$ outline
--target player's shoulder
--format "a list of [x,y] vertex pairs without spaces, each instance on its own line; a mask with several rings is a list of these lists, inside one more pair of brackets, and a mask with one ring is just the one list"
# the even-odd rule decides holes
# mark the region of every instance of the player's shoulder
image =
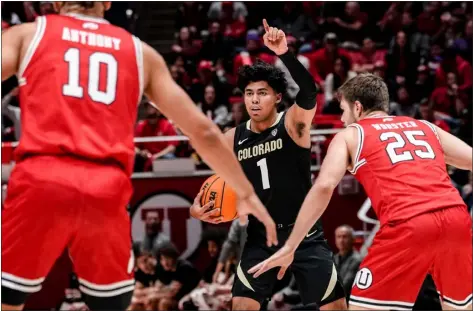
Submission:
[[24,23],[16,25],[13,26],[2,32],[2,35],[9,34],[11,34],[17,36],[22,36],[35,33],[37,26],[37,21],[35,20],[36,21]]

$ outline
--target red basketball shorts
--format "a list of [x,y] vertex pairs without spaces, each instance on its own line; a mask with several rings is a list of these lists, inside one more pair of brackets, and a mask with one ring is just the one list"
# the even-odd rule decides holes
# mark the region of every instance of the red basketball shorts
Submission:
[[67,247],[79,280],[81,292],[96,297],[112,297],[133,290],[134,286],[132,271],[134,260],[131,250],[130,220],[126,208],[132,192],[130,177],[117,166],[108,166],[67,157],[36,156],[27,159],[16,165],[9,181],[6,199],[2,213],[2,287],[12,292],[27,294],[39,291],[43,281],[56,260]]
[[414,305],[418,293],[427,274],[431,274],[442,302],[448,306],[456,308],[466,308],[472,302],[472,225],[471,218],[465,207],[461,206],[456,208],[450,208],[420,215],[397,225],[384,225],[377,234],[370,248],[366,257],[361,264],[354,283],[350,300],[350,306],[354,306],[378,309],[403,310],[410,310]]

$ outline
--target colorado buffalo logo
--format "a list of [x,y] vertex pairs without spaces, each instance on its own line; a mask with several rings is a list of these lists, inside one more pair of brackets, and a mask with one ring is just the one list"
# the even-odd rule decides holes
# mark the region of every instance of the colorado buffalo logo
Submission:
[[189,213],[189,209],[192,203],[187,199],[179,195],[167,193],[163,193],[154,195],[143,201],[134,211],[132,215],[132,233],[133,241],[139,241],[143,240],[145,233],[145,225],[144,221],[148,212],[158,212],[161,220],[161,231],[167,234],[181,252],[181,258],[187,258],[195,251],[199,244],[202,231],[202,223],[198,220],[191,217]]

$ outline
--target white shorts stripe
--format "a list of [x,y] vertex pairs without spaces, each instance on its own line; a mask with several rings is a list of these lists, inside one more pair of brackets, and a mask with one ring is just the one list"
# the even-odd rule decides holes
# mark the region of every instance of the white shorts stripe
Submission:
[[135,286],[134,284],[117,290],[104,292],[102,291],[98,291],[92,290],[83,286],[79,286],[79,288],[81,292],[90,296],[99,297],[112,297],[120,295],[134,290]]
[[375,305],[371,304],[367,304],[363,303],[355,302],[350,299],[349,304],[349,306],[353,306],[362,307],[370,309],[387,310],[410,310],[413,308],[405,307],[400,307],[384,306]]
[[330,280],[325,293],[321,301],[323,301],[330,296],[330,295],[333,291],[336,285],[337,281],[337,271],[334,264],[332,266],[332,271]]
[[37,26],[36,31],[32,39],[25,55],[23,59],[20,63],[19,69],[17,75],[20,81],[22,77],[38,46],[45,32],[46,26],[46,18],[43,16],[41,16],[36,19]]
[[34,286],[41,285],[41,284],[45,279],[45,277],[43,277],[36,279],[29,279],[23,278],[10,274],[11,273],[2,272],[1,274],[1,278],[4,280],[8,280],[13,282],[27,286]]
[[465,299],[460,301],[456,300],[453,299],[447,296],[443,295],[444,298],[450,300],[452,302],[453,302],[457,304],[464,304],[468,302],[470,300],[472,300],[473,296],[473,294],[469,294],[471,295],[468,295]]
[[134,279],[126,280],[110,284],[104,285],[95,284],[80,278],[78,278],[79,282],[80,283],[85,286],[93,290],[100,291],[107,291],[117,289],[119,289],[126,286],[133,285],[134,287],[135,281]]
[[471,294],[461,301],[455,300],[444,295],[443,296],[443,303],[444,303],[449,306],[458,309],[466,309],[466,308],[471,306],[473,295]]
[[237,277],[239,278],[243,285],[254,292],[256,292],[255,291],[247,279],[240,265],[240,263],[237,268]]
[[32,286],[23,286],[13,282],[3,279],[1,283],[2,286],[5,287],[22,292],[27,293],[34,293],[40,291],[42,287],[40,286],[42,285]]
[[357,300],[361,302],[365,302],[369,304],[370,303],[374,304],[387,305],[397,305],[404,306],[410,308],[414,307],[414,303],[405,302],[399,301],[395,301],[379,300],[368,298],[360,297],[352,295],[351,294],[350,299],[352,298]]

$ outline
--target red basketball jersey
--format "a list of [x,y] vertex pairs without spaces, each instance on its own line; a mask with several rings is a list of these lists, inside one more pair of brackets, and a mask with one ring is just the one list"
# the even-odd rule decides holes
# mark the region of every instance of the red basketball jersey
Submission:
[[22,135],[16,152],[17,160],[33,155],[71,155],[88,160],[106,163],[116,163],[129,173],[132,172],[134,156],[133,136],[138,103],[141,98],[143,89],[142,48],[140,40],[118,27],[111,25],[105,20],[81,15],[44,15],[37,19],[37,30],[19,69],[20,98],[22,129]]
[[350,126],[355,127],[358,131],[359,142],[354,167],[351,171],[363,186],[369,198],[381,224],[390,223],[405,220],[420,214],[449,207],[465,205],[458,192],[454,187],[448,175],[442,147],[435,129],[430,123],[406,117],[398,117],[384,116],[364,119]]

